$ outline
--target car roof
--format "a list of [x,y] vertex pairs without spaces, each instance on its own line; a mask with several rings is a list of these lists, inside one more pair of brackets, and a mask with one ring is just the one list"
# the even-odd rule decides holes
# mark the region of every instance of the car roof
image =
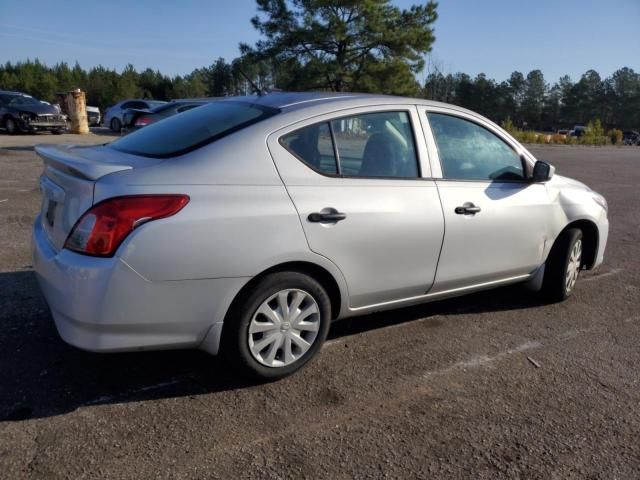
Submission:
[[17,95],[22,96],[31,97],[31,95],[26,94],[22,92],[14,91],[10,91],[0,90],[0,94],[13,95]]
[[[344,108],[350,108],[373,105],[396,104],[405,104],[446,107],[478,116],[477,113],[458,106],[430,100],[381,94],[337,92],[282,92],[278,91],[259,95],[190,98],[184,99],[171,99],[168,104],[185,103],[202,103],[222,101],[240,101],[278,109],[282,111],[292,111],[325,104],[330,104]],[[119,102],[121,103],[132,100],[163,102],[158,100],[138,99],[130,99]]]
[[254,104],[278,109],[282,111],[291,111],[324,104],[338,105],[342,108],[355,108],[373,105],[398,104],[405,104],[431,106],[437,106],[451,108],[478,116],[478,113],[453,105],[424,99],[378,94],[335,92],[271,92],[267,94],[220,98],[221,101],[243,101]]

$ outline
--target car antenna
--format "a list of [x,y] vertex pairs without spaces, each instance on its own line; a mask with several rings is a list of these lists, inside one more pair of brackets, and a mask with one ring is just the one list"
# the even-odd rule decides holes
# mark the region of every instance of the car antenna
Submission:
[[250,77],[246,75],[242,69],[238,69],[238,70],[243,77],[247,80],[252,88],[252,92],[256,93],[259,96],[263,96],[265,95],[269,92],[267,91],[259,88],[253,81]]

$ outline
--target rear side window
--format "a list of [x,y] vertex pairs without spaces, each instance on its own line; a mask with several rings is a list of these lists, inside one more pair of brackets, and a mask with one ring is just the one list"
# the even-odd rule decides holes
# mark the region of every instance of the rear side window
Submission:
[[116,150],[136,155],[158,158],[165,158],[180,155],[196,149],[241,129],[277,114],[280,110],[250,103],[234,101],[220,101],[189,110],[157,123],[152,124],[131,134],[112,142],[108,146]]
[[280,140],[284,147],[313,169],[325,174],[349,177],[413,178],[419,177],[417,159],[411,123],[407,112],[396,111],[371,113],[345,117],[309,126],[283,136]]
[[326,174],[338,174],[337,165],[329,124],[325,122],[300,129],[285,136],[281,139],[281,143],[292,153],[309,166],[314,169]]
[[407,112],[391,112],[385,112],[365,114],[333,120],[332,125],[342,174],[346,176],[402,178],[416,178],[418,174],[417,160],[411,124]]

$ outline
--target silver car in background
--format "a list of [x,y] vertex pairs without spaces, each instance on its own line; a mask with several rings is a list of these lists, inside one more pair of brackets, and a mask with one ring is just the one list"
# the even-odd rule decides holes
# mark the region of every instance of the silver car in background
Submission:
[[579,182],[554,174],[554,168],[537,159],[500,127],[473,112],[450,105],[408,98],[355,94],[275,93],[261,96],[228,98],[182,113],[103,146],[36,147],[45,164],[41,178],[42,208],[33,228],[34,268],[62,339],[82,349],[101,352],[169,348],[200,348],[213,354],[222,353],[241,371],[262,379],[276,379],[296,371],[318,352],[334,319],[420,303],[519,282],[557,302],[572,294],[580,270],[596,268],[602,261],[608,234],[606,199]]
[[97,107],[87,105],[86,108],[87,118],[89,126],[99,126],[101,122],[101,114],[99,108]]
[[130,99],[121,101],[105,110],[103,123],[105,127],[109,127],[113,132],[120,132],[121,129],[124,123],[123,118],[124,112],[130,109],[150,110],[167,102],[157,100],[137,99]]

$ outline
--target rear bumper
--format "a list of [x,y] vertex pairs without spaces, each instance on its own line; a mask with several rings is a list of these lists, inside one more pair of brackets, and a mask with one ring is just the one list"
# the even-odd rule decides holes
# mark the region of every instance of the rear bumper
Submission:
[[235,295],[246,282],[247,278],[232,278],[153,282],[146,280],[119,258],[98,258],[81,255],[65,249],[56,252],[47,239],[38,216],[34,226],[32,242],[33,265],[41,289],[49,306],[58,331],[64,341],[79,348],[91,351],[102,352],[200,347],[212,353],[217,353],[223,317]]

